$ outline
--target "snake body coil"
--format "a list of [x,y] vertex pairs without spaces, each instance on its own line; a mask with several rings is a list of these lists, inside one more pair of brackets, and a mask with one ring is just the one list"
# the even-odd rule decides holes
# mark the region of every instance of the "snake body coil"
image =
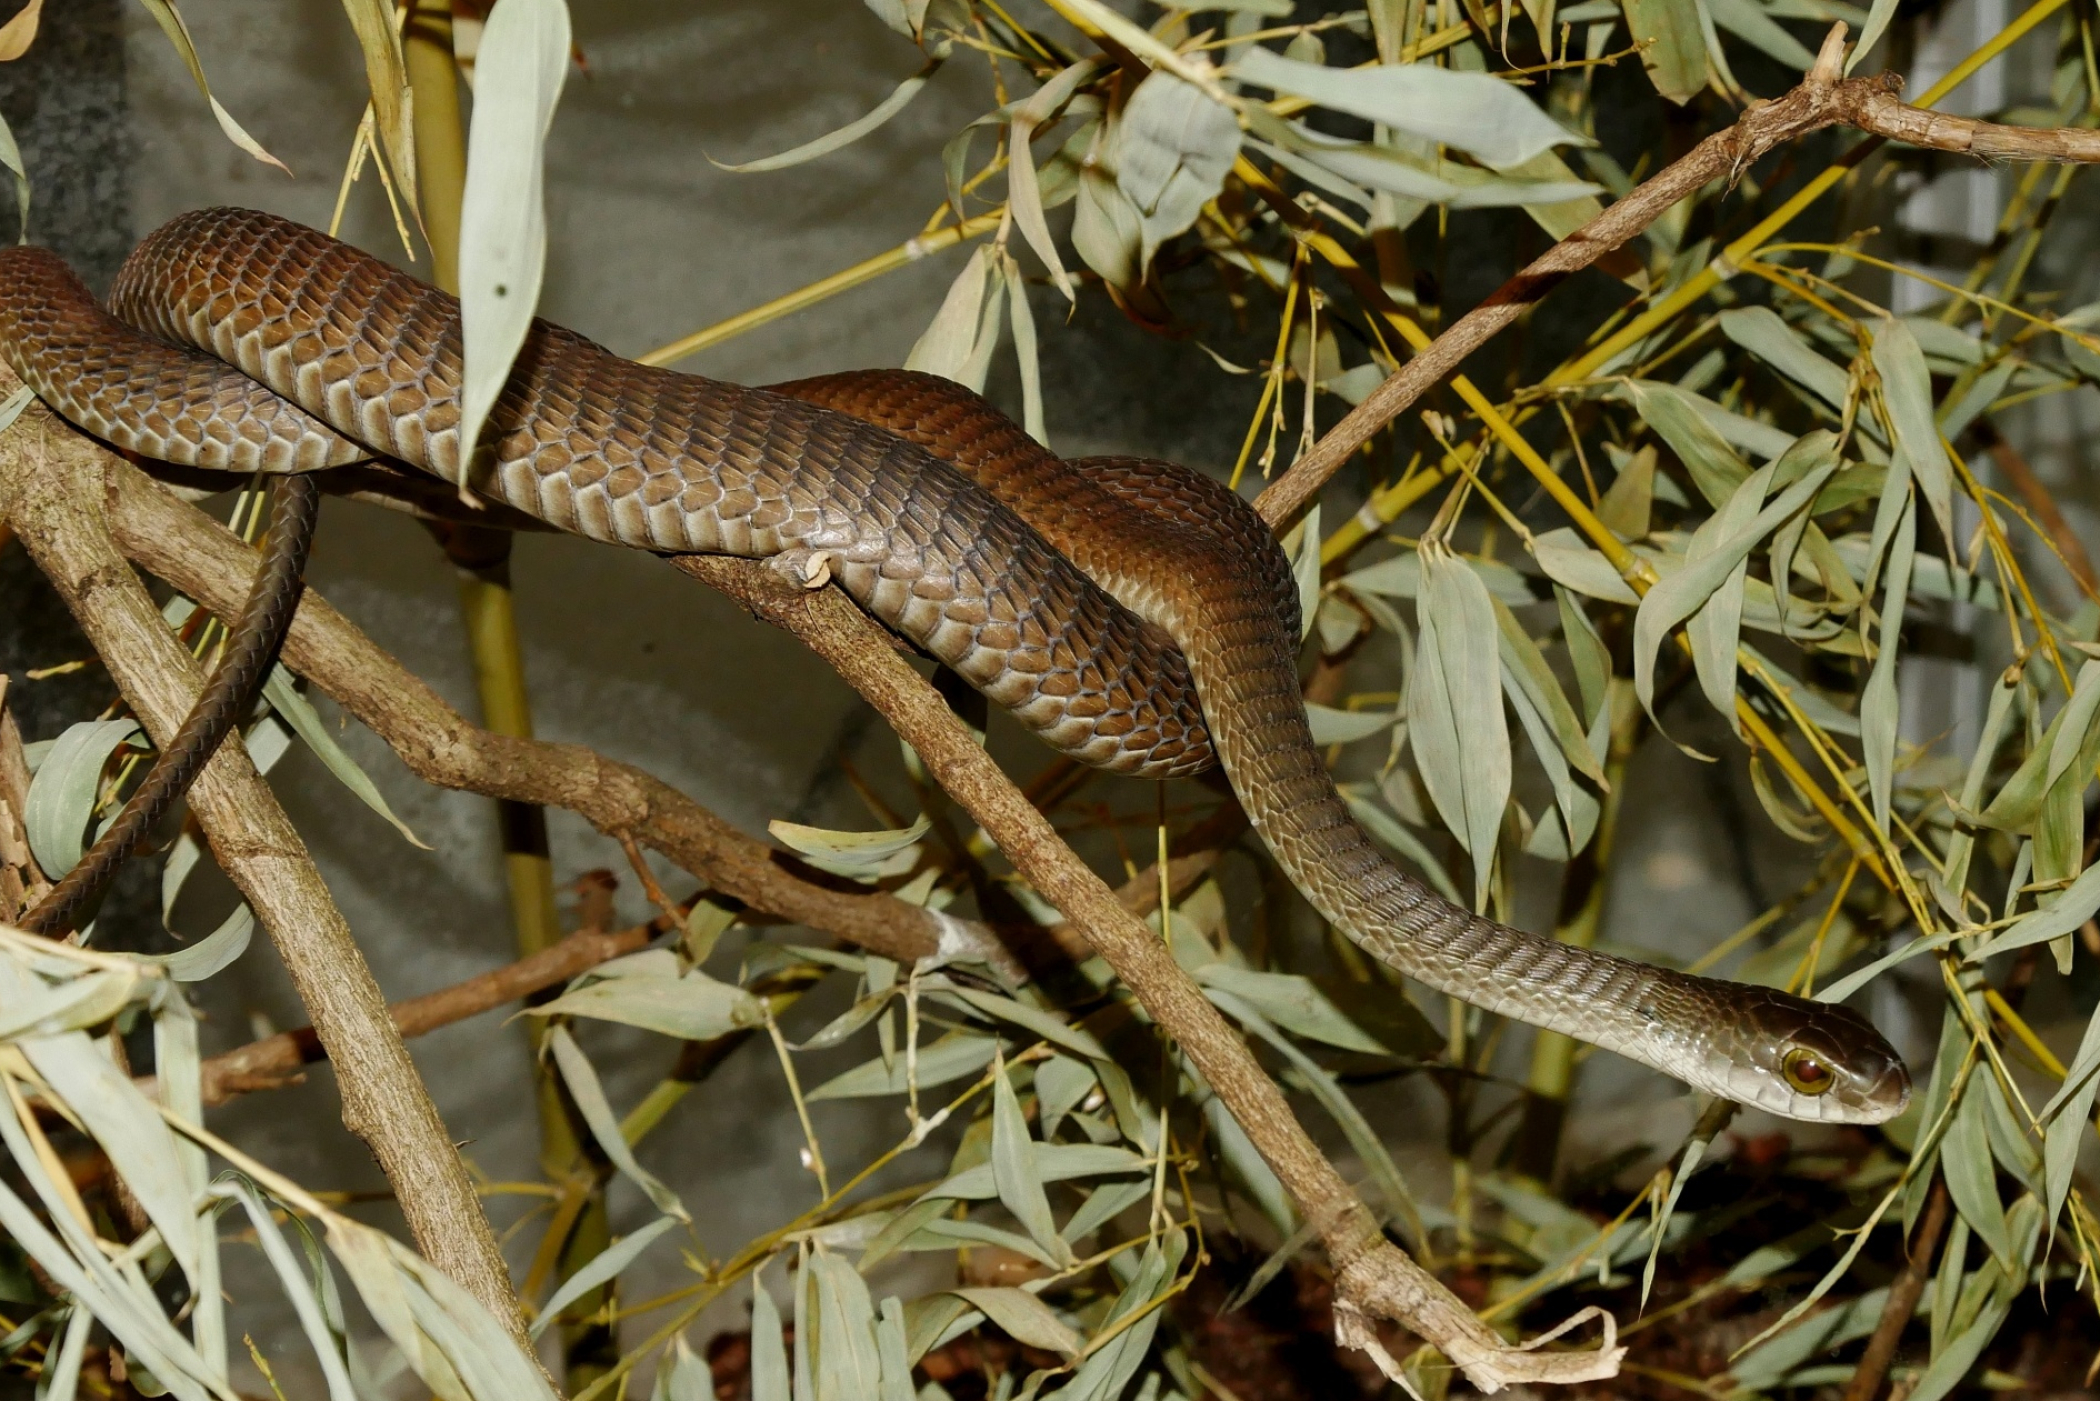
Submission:
[[1357,943],[1407,974],[1476,1005],[1607,1047],[1711,1092],[1797,1118],[1877,1123],[1902,1109],[1910,1084],[1900,1059],[1856,1013],[1773,991],[1666,971],[1519,932],[1454,907],[1388,859],[1348,812],[1308,731],[1296,673],[1297,611],[1287,563],[1259,517],[1210,479],[1171,465],[1124,458],[1061,463],[970,392],[928,376],[874,371],[760,390],[635,365],[563,329],[536,322],[476,451],[463,463],[457,427],[460,348],[457,301],[344,244],[269,215],[219,209],[182,216],[148,238],[127,262],[104,314],[48,252],[0,250],[0,346],[25,380],[68,419],[116,444],[184,464],[300,471],[382,453],[580,535],[653,551],[771,558],[803,579],[826,571],[866,610],[943,661],[1059,749],[1102,768],[1163,779],[1222,763],[1249,817],[1298,888]]

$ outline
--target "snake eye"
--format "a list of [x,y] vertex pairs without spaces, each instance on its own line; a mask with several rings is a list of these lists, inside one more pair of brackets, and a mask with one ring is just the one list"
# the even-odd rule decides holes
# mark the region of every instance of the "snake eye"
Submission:
[[1795,1090],[1810,1096],[1819,1096],[1829,1091],[1835,1082],[1836,1076],[1826,1064],[1809,1051],[1798,1047],[1786,1053],[1782,1063],[1783,1072],[1788,1082]]

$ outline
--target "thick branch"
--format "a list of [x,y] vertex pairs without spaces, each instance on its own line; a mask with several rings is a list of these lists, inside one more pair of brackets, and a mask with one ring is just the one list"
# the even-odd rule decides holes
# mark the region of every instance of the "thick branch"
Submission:
[[1527,312],[1568,277],[1636,237],[1674,206],[1715,180],[1734,179],[1766,153],[1830,125],[1844,125],[1910,144],[1989,158],[2100,162],[2100,132],[2009,127],[1909,108],[1895,95],[1901,80],[1893,75],[1840,80],[1845,26],[1832,29],[1815,67],[1798,87],[1776,100],[1751,106],[1732,127],[1711,136],[1530,263],[1386,380],[1256,499],[1255,508],[1279,530],[1291,521],[1353,453],[1493,337]]
[[839,672],[912,746],[942,787],[983,826],[1022,875],[1081,930],[1163,1030],[1181,1044],[1317,1229],[1338,1272],[1338,1312],[1351,1342],[1376,1344],[1363,1316],[1393,1317],[1442,1350],[1485,1392],[1516,1381],[1566,1382],[1615,1375],[1620,1351],[1548,1354],[1510,1350],[1455,1297],[1382,1236],[1372,1214],[1303,1130],[1281,1092],[1236,1033],[1159,940],[1060,839],[1046,819],[1009,780],[928,683],[890,650],[880,630],[837,590],[793,587],[763,564],[716,557],[684,557],[675,564],[793,633]]
[[[219,863],[267,930],[338,1069],[345,1124],[367,1144],[385,1172],[421,1252],[475,1296],[523,1342],[519,1313],[504,1263],[472,1182],[414,1066],[359,949],[296,832],[240,745],[228,743],[206,764],[189,799]],[[0,445],[0,510],[75,615],[125,697],[158,744],[170,740],[202,688],[199,666],[174,638],[142,584],[110,541],[99,488],[108,453],[33,404]],[[0,397],[15,387],[12,374],[0,368]]]
[[[419,778],[438,786],[575,811],[602,831],[655,849],[708,885],[762,912],[831,933],[906,963],[946,951],[1000,954],[984,927],[938,915],[884,894],[834,889],[797,875],[777,853],[651,775],[577,745],[503,737],[474,725],[311,590],[306,592],[284,650],[285,661],[381,738]],[[119,462],[109,466],[111,526],[124,553],[215,613],[228,617],[245,596],[257,559],[255,552],[204,514],[172,497],[137,469]]]
[[[19,730],[7,702],[8,678],[0,674],[0,922],[9,921],[37,902],[49,887],[38,868],[28,844],[24,818],[30,777]],[[5,547],[5,540],[0,538],[0,549]]]

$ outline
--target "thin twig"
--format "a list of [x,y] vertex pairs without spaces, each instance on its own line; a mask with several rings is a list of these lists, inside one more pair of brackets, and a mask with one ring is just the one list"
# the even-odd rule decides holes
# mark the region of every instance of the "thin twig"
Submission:
[[1775,101],[1753,105],[1731,127],[1713,135],[1541,255],[1389,377],[1258,498],[1255,506],[1274,527],[1287,526],[1351,455],[1480,347],[1527,312],[1568,277],[1637,236],[1675,205],[1717,179],[1733,180],[1768,152],[1828,126],[1843,125],[1909,144],[1989,158],[2100,162],[2100,132],[2004,126],[1907,107],[1896,95],[1901,80],[1890,74],[1841,80],[1845,25],[1839,24],[1828,34],[1815,66],[1800,85]]
[[1903,1330],[1911,1318],[1921,1297],[1938,1243],[1949,1214],[1949,1194],[1944,1178],[1934,1181],[1923,1219],[1908,1251],[1904,1265],[1890,1286],[1878,1321],[1845,1392],[1843,1401],[1872,1401],[1893,1360]]
[[[437,991],[393,1005],[389,1012],[404,1038],[417,1037],[557,985],[611,959],[640,950],[670,926],[662,917],[618,932],[578,930],[543,951]],[[238,1095],[296,1083],[300,1068],[329,1058],[311,1025],[272,1035],[205,1061],[202,1067],[203,1099],[207,1105],[220,1104]]]

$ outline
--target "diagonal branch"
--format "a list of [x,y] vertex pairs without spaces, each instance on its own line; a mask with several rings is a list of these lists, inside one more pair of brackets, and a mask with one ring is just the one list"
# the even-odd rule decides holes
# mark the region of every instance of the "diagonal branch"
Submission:
[[[190,803],[219,862],[272,938],[321,1039],[337,1063],[345,1126],[366,1142],[392,1185],[420,1251],[478,1299],[523,1344],[522,1322],[504,1262],[471,1180],[389,1016],[379,988],[300,838],[240,745],[227,744],[215,752],[190,791]],[[85,631],[126,699],[158,744],[169,741],[202,688],[199,664],[176,641],[140,581],[110,540],[99,484],[109,453],[32,403],[0,446],[0,510]],[[0,366],[0,397],[14,387],[13,375]]]
[[[381,738],[419,778],[438,786],[575,811],[602,831],[656,850],[708,885],[760,911],[838,935],[869,950],[906,962],[945,953],[1000,957],[999,947],[984,926],[943,916],[880,893],[835,888],[797,874],[776,850],[744,833],[654,776],[576,745],[501,736],[472,724],[311,589],[307,590],[285,646],[283,660]],[[256,552],[203,513],[176,499],[129,463],[108,465],[110,524],[120,549],[139,564],[222,617],[239,607],[257,563]]]
[[927,681],[892,652],[879,628],[836,590],[793,587],[763,563],[690,555],[673,563],[792,633],[840,673],[914,749],[942,787],[983,826],[1020,873],[1079,929],[1164,1031],[1183,1046],[1317,1230],[1337,1271],[1337,1319],[1344,1341],[1367,1349],[1398,1374],[1377,1346],[1370,1319],[1393,1318],[1442,1350],[1483,1392],[1516,1382],[1571,1382],[1615,1376],[1622,1351],[1608,1337],[1603,1351],[1550,1353],[1511,1349],[1445,1288],[1381,1234],[1375,1217],[1303,1130],[1275,1082],[1165,946],[1061,840],[1046,819],[1009,780]]
[[1488,341],[1537,305],[1566,279],[1642,233],[1666,212],[1715,180],[1734,180],[1766,153],[1826,127],[1843,124],[1887,139],[1990,159],[2100,162],[2100,131],[2011,127],[1907,107],[1897,96],[1901,80],[1892,74],[1840,79],[1846,26],[1838,23],[1827,36],[1816,63],[1803,82],[1779,99],[1750,106],[1732,127],[1710,136],[1522,269],[1390,376],[1256,499],[1256,509],[1279,530],[1295,518],[1350,456]]

